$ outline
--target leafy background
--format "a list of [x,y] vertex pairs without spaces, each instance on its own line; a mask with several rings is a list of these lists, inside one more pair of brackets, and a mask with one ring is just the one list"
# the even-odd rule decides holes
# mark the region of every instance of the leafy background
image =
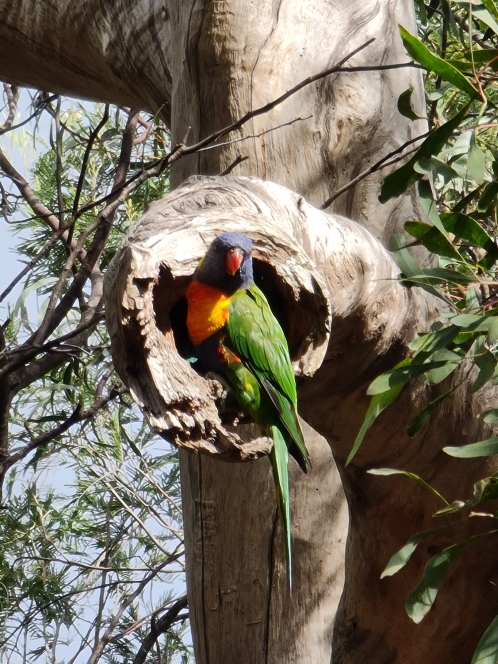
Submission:
[[[408,382],[418,380],[431,385],[443,384],[443,391],[414,416],[408,427],[409,436],[416,436],[429,425],[431,416],[461,383],[449,378],[461,366],[475,367],[470,392],[476,392],[498,384],[498,270],[497,224],[498,162],[497,129],[498,9],[494,0],[479,2],[451,2],[436,0],[430,3],[416,2],[420,36],[412,36],[400,25],[400,34],[409,55],[424,68],[429,131],[423,142],[414,148],[408,161],[385,178],[380,196],[381,202],[400,195],[411,185],[417,186],[427,219],[405,223],[406,234],[391,237],[391,247],[405,286],[420,286],[442,300],[442,316],[410,343],[410,356],[374,380],[368,390],[371,402],[348,459],[352,460],[378,415],[394,401]],[[442,506],[434,515],[434,528],[414,535],[386,564],[382,577],[394,575],[407,564],[419,543],[454,523],[437,523],[438,517],[453,514],[459,518],[479,517],[489,522],[489,529],[484,533],[456,542],[430,558],[420,581],[406,599],[406,613],[418,624],[431,609],[445,574],[456,556],[479,538],[496,536],[498,512],[493,502],[498,496],[498,473],[481,479],[474,486],[473,495],[450,502],[425,480],[405,470],[380,468],[369,470],[372,474],[384,476],[402,474],[434,494]],[[498,616],[481,637],[471,664],[491,664],[498,661]],[[498,436],[466,445],[445,447],[444,453],[462,459],[498,454]],[[422,269],[409,254],[409,247],[421,244],[436,257],[434,267]],[[410,103],[411,90],[400,95],[397,108],[407,117],[416,118]],[[478,416],[491,425],[498,423],[498,407],[481,412]]]

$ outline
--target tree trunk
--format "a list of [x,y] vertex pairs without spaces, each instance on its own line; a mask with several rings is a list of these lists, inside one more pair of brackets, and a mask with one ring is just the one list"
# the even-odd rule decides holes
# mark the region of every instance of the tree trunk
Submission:
[[[351,467],[343,466],[366,409],[365,388],[373,377],[403,355],[416,327],[426,330],[435,306],[421,294],[400,288],[405,302],[380,296],[384,281],[396,273],[379,244],[346,220],[335,226],[294,225],[292,233],[324,278],[335,314],[331,340],[323,365],[312,379],[300,381],[300,414],[327,440],[307,429],[314,470],[307,478],[291,467],[295,584],[291,597],[286,589],[280,540],[275,530],[275,501],[266,459],[239,465],[223,463],[207,456],[181,453],[189,601],[198,664],[281,662],[358,664],[468,662],[478,638],[497,610],[493,544],[484,541],[461,556],[443,584],[434,608],[421,625],[413,625],[402,610],[407,593],[414,587],[429,556],[454,540],[442,534],[418,549],[408,567],[396,577],[380,581],[379,574],[390,556],[415,532],[432,526],[433,499],[402,478],[377,478],[364,473],[371,466],[405,467],[431,481],[449,499],[461,498],[486,471],[487,461],[462,462],[443,455],[442,446],[472,441],[487,435],[474,415],[485,407],[468,393],[465,381],[432,420],[430,428],[413,441],[405,435],[407,421],[431,396],[420,386],[411,387],[376,423]],[[329,3],[324,0],[280,3],[231,0],[215,3],[200,0],[85,2],[39,3],[33,0],[0,1],[0,78],[159,111],[171,122],[173,142],[181,141],[190,125],[190,143],[275,98],[306,77],[336,63],[373,36],[376,40],[346,64],[382,65],[406,60],[397,32],[397,22],[414,31],[413,7],[408,0],[353,0],[347,3]],[[250,157],[233,172],[264,178],[285,185],[318,206],[352,178],[421,131],[421,123],[410,123],[396,111],[397,96],[411,85],[421,112],[423,96],[420,74],[416,68],[336,74],[309,86],[269,113],[256,118],[228,137],[232,142],[177,161],[171,177],[176,186],[192,173],[218,174],[240,157]],[[384,171],[360,182],[336,200],[332,209],[358,221],[384,242],[406,219],[420,216],[413,193],[381,206],[377,198]],[[331,641],[332,624],[341,586],[346,514],[330,449],[338,461],[350,513],[345,588]],[[477,522],[460,526],[458,537],[480,527]],[[378,276],[384,265],[391,265],[380,283]],[[296,197],[296,208],[308,208]],[[208,194],[201,207],[210,207]],[[480,400],[491,400],[489,391]]]

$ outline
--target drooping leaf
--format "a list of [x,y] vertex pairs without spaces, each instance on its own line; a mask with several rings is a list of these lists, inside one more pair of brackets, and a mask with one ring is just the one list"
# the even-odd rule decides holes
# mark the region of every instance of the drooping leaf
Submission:
[[481,21],[497,34],[498,34],[498,25],[491,14],[487,8],[486,3],[490,8],[492,4],[490,0],[485,0],[485,2],[481,1],[485,8],[481,8],[477,7],[472,9],[472,13],[473,17],[478,19]]
[[417,339],[409,343],[409,348],[417,353],[417,358],[422,361],[427,357],[440,348],[446,347],[455,337],[460,329],[454,325],[447,325],[449,326],[444,326],[426,335],[422,335]]
[[498,437],[494,437],[479,442],[461,446],[448,446],[443,448],[443,451],[447,454],[453,457],[464,458],[472,458],[486,456],[490,456],[498,453]]
[[401,234],[394,234],[390,236],[389,247],[394,256],[396,263],[404,275],[408,278],[420,274],[423,270],[411,255],[406,247],[406,238]]
[[436,205],[434,199],[431,183],[426,179],[418,180],[417,187],[421,206],[428,219],[434,226],[440,230],[442,234],[447,236],[446,230],[442,222]]
[[498,341],[498,317],[493,316],[490,322],[490,326],[487,335],[487,342],[490,347],[494,346]]
[[453,371],[456,365],[461,362],[462,358],[451,352],[452,351],[446,351],[452,355],[451,359],[446,357],[436,361],[417,364],[412,363],[403,365],[399,364],[393,369],[385,372],[376,378],[370,385],[367,391],[367,395],[373,395],[385,392],[398,385],[403,385],[410,381],[434,370],[438,369],[443,371],[447,370],[448,365],[453,365],[450,372]]
[[498,248],[495,242],[478,222],[470,216],[459,213],[452,212],[450,213],[445,213],[441,215],[441,220],[446,230],[452,233],[459,238],[467,241],[475,246],[484,249],[488,255],[484,257],[479,261],[481,265],[487,269],[491,268],[498,258]]
[[401,470],[388,468],[377,468],[373,469],[369,469],[367,472],[370,474],[382,476],[403,475],[413,480],[418,484],[431,493],[447,505],[450,504],[446,500],[435,488],[430,485],[417,475],[408,471]]
[[496,4],[495,0],[481,0],[481,3],[490,14],[496,18],[498,18],[498,8]]
[[497,615],[486,630],[480,640],[477,646],[472,659],[471,664],[495,664],[498,660],[498,615]]
[[494,180],[487,184],[484,189],[483,192],[478,201],[478,210],[482,212],[487,212],[492,205],[495,206],[497,201],[498,195],[498,181]]
[[405,604],[405,608],[408,615],[416,624],[420,623],[425,616],[430,610],[436,598],[440,584],[451,563],[454,559],[471,541],[470,540],[450,546],[434,556],[427,562],[423,576],[420,582],[408,597]]
[[464,356],[454,352],[446,348],[441,348],[434,352],[432,356],[432,361],[430,364],[434,365],[427,373],[426,379],[428,383],[435,385],[438,384],[447,378],[457,367],[463,360]]
[[411,235],[416,238],[431,252],[440,255],[461,260],[461,256],[452,243],[447,239],[446,234],[443,235],[439,229],[431,225],[421,221],[411,221],[404,224],[405,230]]
[[445,525],[418,533],[409,538],[405,545],[392,556],[382,573],[380,578],[384,578],[395,574],[407,564],[420,542],[429,537],[447,528],[453,524],[445,524]]
[[437,74],[444,80],[450,83],[473,98],[477,94],[477,90],[462,73],[446,61],[440,58],[433,53],[417,38],[412,35],[405,29],[399,25],[400,34],[406,49],[409,54],[415,61],[420,63],[424,68]]
[[459,327],[463,327],[468,328],[473,327],[475,330],[475,327],[483,322],[484,318],[485,317],[473,314],[458,314],[450,317],[451,323]]
[[387,391],[381,393],[373,396],[368,408],[362,425],[357,435],[351,450],[346,461],[346,467],[350,463],[356,454],[366,434],[376,419],[397,397],[401,391],[403,386],[401,385],[397,385]]
[[424,119],[416,113],[412,107],[411,98],[414,89],[410,87],[401,94],[398,99],[397,106],[399,113],[410,120]]
[[420,277],[425,279],[427,283],[447,282],[451,284],[457,284],[466,285],[475,283],[475,278],[458,271],[445,268],[430,268],[428,269],[424,269]]
[[479,185],[484,183],[485,175],[486,172],[484,155],[480,148],[476,144],[473,139],[471,146],[467,163],[469,176]]
[[493,353],[486,349],[482,354],[475,358],[475,362],[479,369],[480,370],[478,375],[471,387],[471,392],[475,392],[482,388],[492,377],[495,371],[497,364],[497,359]]

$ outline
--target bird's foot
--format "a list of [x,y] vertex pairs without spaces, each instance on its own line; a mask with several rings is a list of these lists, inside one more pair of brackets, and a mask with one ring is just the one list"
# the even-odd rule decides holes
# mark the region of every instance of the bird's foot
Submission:
[[217,405],[218,410],[224,424],[236,425],[250,420],[241,411],[240,405],[237,400],[233,389],[223,376],[213,372],[207,372],[204,377],[209,380],[212,393]]

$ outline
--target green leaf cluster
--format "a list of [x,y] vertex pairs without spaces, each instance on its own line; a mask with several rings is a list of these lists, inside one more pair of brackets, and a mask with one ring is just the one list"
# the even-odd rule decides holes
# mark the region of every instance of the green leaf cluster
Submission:
[[[398,396],[409,382],[418,381],[426,384],[429,399],[424,408],[413,416],[408,426],[409,436],[415,436],[428,424],[433,413],[472,374],[469,390],[473,392],[498,384],[498,94],[495,80],[498,67],[498,7],[495,0],[483,0],[479,3],[416,0],[419,35],[413,35],[400,25],[400,35],[408,55],[424,69],[429,130],[408,154],[408,158],[385,178],[379,197],[381,203],[402,194],[415,184],[426,218],[406,222],[405,234],[392,237],[391,248],[400,271],[400,278],[407,288],[420,287],[443,301],[445,313],[411,343],[406,358],[374,380],[368,389],[371,401],[347,462],[351,463],[374,421]],[[478,538],[497,535],[494,528],[482,534],[452,544],[429,559],[421,580],[406,599],[406,613],[418,624],[434,604],[442,580],[455,558]],[[473,494],[451,504],[421,478],[405,470],[376,469],[368,471],[378,475],[402,474],[432,492],[442,504],[435,517],[452,514],[465,518],[471,515],[497,520],[498,473],[475,482]],[[413,535],[388,563],[382,576],[394,575],[407,564],[420,542],[455,524],[447,524]],[[498,662],[498,616],[482,636],[471,663],[490,664]],[[444,448],[444,453],[462,460],[498,453],[497,436],[469,444]],[[401,94],[398,101],[398,111],[413,122],[419,122],[421,113],[412,107],[410,89]],[[432,268],[421,268],[410,254],[410,247],[423,246],[438,259]],[[491,409],[479,415],[488,424],[498,424],[498,409]],[[470,511],[486,503],[486,512]]]

